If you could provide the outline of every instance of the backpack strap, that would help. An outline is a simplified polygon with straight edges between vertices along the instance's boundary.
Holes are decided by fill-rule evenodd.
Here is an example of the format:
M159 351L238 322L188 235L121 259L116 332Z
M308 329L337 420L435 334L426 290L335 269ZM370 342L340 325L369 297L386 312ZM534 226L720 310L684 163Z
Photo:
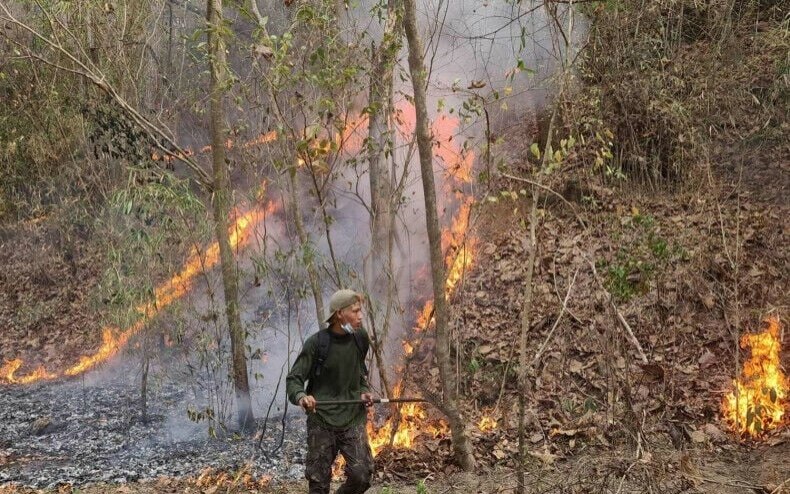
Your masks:
M365 377L369 376L368 375L368 369L366 363L366 358L369 348L369 339L365 337L364 339L360 332L355 331L353 335L355 343L360 353L361 364Z
M331 339L328 329L321 329L317 335L317 351L314 357L313 367L311 371L311 379L320 376L324 364L328 356Z

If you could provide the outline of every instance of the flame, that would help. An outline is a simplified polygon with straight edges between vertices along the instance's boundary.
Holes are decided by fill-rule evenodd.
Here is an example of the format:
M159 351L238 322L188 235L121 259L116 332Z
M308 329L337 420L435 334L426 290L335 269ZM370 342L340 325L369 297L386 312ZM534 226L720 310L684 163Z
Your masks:
M751 348L751 356L744 364L741 377L733 381L734 390L724 397L722 408L724 420L732 431L753 437L757 437L782 425L787 405L785 401L790 383L780 368L780 355L781 343L779 337L779 320L775 316L766 320L768 327L764 332L743 335L740 342L741 349Z
M21 384L26 384L45 379L50 379L54 377L43 366L39 366L36 370L25 376L17 378L14 375L17 370L23 365L23 361L18 358L7 362L0 368L0 380L5 380L12 383Z
M474 201L471 197L465 200L453 221L450 228L443 233L443 243L449 244L444 250L452 249L454 251L453 255L446 256L447 277L445 291L448 296L453 293L457 284L462 278L464 274L472 265L474 253L476 249L476 238L467 238L467 232L469 225L470 211Z
M259 134L257 137L243 143L241 147L244 149L248 149L252 147L265 144L273 141L277 139L278 135L277 131L270 131L268 132ZM189 148L182 153L163 155L156 152L151 153L151 159L154 161L163 161L169 163L177 159L183 159L194 156L195 152ZM225 144L225 148L229 150L235 148L235 143L232 139L228 138ZM212 148L209 144L199 149L199 153L206 153L210 152Z
M131 336L140 330L143 325L142 320L121 333L119 336L115 337L113 328L104 328L102 331L102 345L93 355L81 357L78 363L68 368L64 373L67 376L75 376L93 368L100 363L109 359L115 355L126 343Z
M228 492L239 490L251 491L268 490L273 478L271 475L263 475L256 477L251 473L252 467L248 463L236 472L220 470L210 467L204 468L196 479L188 479L188 482L200 488L205 492L214 492L220 489L226 490Z
M219 261L219 245L215 241L202 253L193 251L180 271L154 289L154 301L137 307L137 312L141 315L141 319L123 330L112 327L102 328L102 343L97 351L90 355L82 356L77 363L67 368L62 374L47 371L42 365L31 373L17 378L14 373L24 364L20 358L5 363L0 370L0 379L14 384L27 384L42 380L48 380L63 376L75 376L90 370L113 357L127 344L130 338L144 327L147 320L172 303L192 288L196 277L205 270L213 268ZM252 226L260 221L261 217L274 211L275 204L272 200L264 209L254 208L243 214L236 213L236 218L229 230L230 244L234 250L246 244L252 233Z
M488 415L483 415L477 424L477 427L480 432L488 432L497 428L497 420Z
M449 434L448 424L443 420L429 421L427 412L420 403L410 403L401 406L399 422L394 425L394 417L390 417L381 427L375 428L372 421L368 421L367 430L370 446L374 457L391 442L393 448L409 449L413 447L418 437L425 435L436 438ZM456 193L455 197L461 202L449 226L442 233L442 249L445 254L445 264L447 271L445 286L445 296L449 298L453 294L465 272L472 266L476 249L476 239L468 236L470 212L475 199ZM470 182L474 154L460 149L453 138L461 122L457 118L441 115L433 124L434 154L447 168L445 185L456 187ZM411 105L399 105L395 114L398 130L405 136L415 128L415 111ZM416 333L429 329L433 322L434 301L429 298L417 314L414 331ZM333 475L337 479L346 463L340 456L333 466ZM405 357L413 354L415 347L414 341L402 340ZM393 397L401 396L403 381L394 386Z

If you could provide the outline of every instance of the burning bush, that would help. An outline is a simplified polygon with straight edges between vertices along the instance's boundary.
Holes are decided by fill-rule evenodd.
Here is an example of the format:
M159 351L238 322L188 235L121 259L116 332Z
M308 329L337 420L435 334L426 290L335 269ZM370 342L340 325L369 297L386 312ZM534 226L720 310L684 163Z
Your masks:
M743 335L740 342L741 349L751 348L751 356L744 364L740 378L733 381L734 390L725 397L722 404L724 420L733 431L753 437L759 436L782 425L785 413L788 380L780 368L780 356L781 342L779 336L779 322L777 318L767 319L768 327L764 332Z

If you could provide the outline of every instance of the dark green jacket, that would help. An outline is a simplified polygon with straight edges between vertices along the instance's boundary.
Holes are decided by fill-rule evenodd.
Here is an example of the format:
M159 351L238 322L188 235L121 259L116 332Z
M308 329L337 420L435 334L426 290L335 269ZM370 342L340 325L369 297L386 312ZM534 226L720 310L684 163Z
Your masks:
M308 384L309 391L317 401L328 400L359 400L362 393L368 393L369 389L358 347L352 334L345 334L340 336L330 332L331 339L328 355L323 365L320 376L314 379L314 383L309 383L314 362L317 358L318 348L318 333L311 335L305 342L286 379L286 390L289 401L297 406L300 399L307 394L305 385ZM365 406L360 405L336 405L316 408L316 413L310 415L307 420L316 420L323 425L335 429L344 429L364 422L366 417ZM365 339L369 339L367 332L361 328L359 330Z

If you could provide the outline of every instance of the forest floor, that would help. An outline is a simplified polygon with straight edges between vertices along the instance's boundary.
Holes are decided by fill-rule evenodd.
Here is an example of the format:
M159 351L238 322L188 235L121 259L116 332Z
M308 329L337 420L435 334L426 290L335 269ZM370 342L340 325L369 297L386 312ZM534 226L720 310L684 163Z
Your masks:
M753 157L748 181L737 168L740 156L721 161L711 186L683 193L659 193L589 185L577 199L575 214L563 203L546 196L541 203L535 307L527 349L531 356L547 340L546 350L536 368L528 422L528 449L535 460L527 467L531 492L633 492L758 493L790 492L790 432L786 426L757 440L741 439L728 431L720 416L720 405L735 373L734 333L761 330L763 317L772 314L784 319L788 310L788 201L790 153L786 147L779 156ZM379 471L373 492L514 492L513 460L516 454L516 381L511 367L518 336L526 254L523 225L529 201L508 199L487 203L474 214L473 231L478 240L478 259L453 299L453 325L458 331L460 389L479 464L473 476L457 472L450 460L447 439L428 441L411 451L384 453L377 461ZM73 264L55 252L30 258L32 249L0 248L4 264L2 315L32 319L3 333L2 357L9 358L20 349L41 352L53 363L73 356L93 340L87 298L91 269L87 256ZM76 486L73 491L86 493L219 492L304 492L305 482L253 479L231 473L227 476L207 475L191 478L169 478L125 484ZM596 265L601 281L614 293L617 308L629 322L649 361L640 363L635 345L622 333L590 266ZM484 415L495 417L497 428L483 433L470 425ZM413 364L426 376L435 376L429 359ZM0 492L30 492L24 487L4 486ZM787 370L790 354L785 350L781 364ZM20 312L19 307L40 307L39 311ZM72 492L69 485L48 492ZM560 309L568 291L566 310ZM588 225L583 229L574 214ZM558 317L562 320L548 337Z

